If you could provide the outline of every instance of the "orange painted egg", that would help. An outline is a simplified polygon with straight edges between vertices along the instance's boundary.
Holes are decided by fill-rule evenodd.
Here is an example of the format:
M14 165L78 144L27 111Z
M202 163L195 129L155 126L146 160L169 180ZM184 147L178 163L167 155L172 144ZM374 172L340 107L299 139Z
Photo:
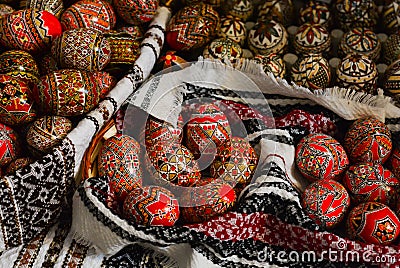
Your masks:
M36 61L31 54L22 50L8 50L10 51L3 52L0 56L0 73L9 75L16 78L24 80L29 86L33 86L33 84L37 83L40 75L39 73L39 69L38 65Z
M149 0L145 1L137 0L113 0L113 5L117 13L126 23L131 24L138 25L143 24L152 20L156 13L159 4L159 0Z
M61 24L58 19L53 15L47 11L43 10L41 11L34 9L25 9L13 12L0 20L0 43L7 48L24 50L30 53L36 54L40 52L43 52L49 48L53 39L62 34Z
M13 129L8 126L1 123L0 124L0 167L3 167L7 165L19 156L21 149L18 135Z

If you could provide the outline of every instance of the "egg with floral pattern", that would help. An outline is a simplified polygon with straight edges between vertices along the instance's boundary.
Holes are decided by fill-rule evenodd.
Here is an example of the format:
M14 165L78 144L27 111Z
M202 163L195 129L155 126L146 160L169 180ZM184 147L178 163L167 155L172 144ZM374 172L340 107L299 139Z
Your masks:
M19 156L21 152L21 147L18 134L10 127L1 123L0 124L0 167L3 167L7 165Z

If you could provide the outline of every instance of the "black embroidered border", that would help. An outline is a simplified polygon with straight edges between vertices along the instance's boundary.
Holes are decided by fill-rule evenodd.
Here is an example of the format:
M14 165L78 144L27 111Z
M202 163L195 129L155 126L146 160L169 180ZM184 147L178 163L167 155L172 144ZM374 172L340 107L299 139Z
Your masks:
M113 106L114 109L113 110L112 114L113 114L117 111L118 107L118 105L114 98L110 97L105 97L104 100L107 100L111 102Z
M154 54L156 60L157 58L158 60L158 54L156 49L152 44L148 43L144 43L139 47L143 47L146 46L151 48Z
M96 132L97 134L98 130L99 132L100 126L96 118L92 116L88 115L86 115L85 118L86 118L93 122L95 126Z
M152 25L148 27L148 31L153 28L158 29L164 33L165 33L165 30L162 26L154 24L155 25Z

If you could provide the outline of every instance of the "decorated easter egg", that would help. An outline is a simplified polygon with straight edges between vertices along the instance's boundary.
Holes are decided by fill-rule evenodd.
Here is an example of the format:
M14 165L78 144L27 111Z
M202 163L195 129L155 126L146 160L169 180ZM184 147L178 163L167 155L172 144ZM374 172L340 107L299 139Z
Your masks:
M305 23L300 26L295 34L293 42L294 49L298 54L319 53L328 53L330 49L331 45L331 41L330 34L324 26L317 24L309 23Z
M40 110L47 113L63 116L73 116L85 114L87 113L97 106L100 100L100 96L103 90L99 84L98 79L92 72L82 71L74 69L62 69L41 77L39 83L34 86L32 90L35 101Z
M382 81L382 86L386 94L392 97L395 102L397 102L397 106L400 102L400 59L394 61L389 65L385 71Z
M359 54L349 54L341 60L338 67L336 71L336 85L339 87L351 89L358 91L367 93L372 94L376 94L377 82L378 77L378 73L376 65L369 57Z
M383 45L383 61L388 65L400 58L400 33L398 32L397 32L390 35Z
M131 24L137 25L138 24L142 24L151 21L155 15L159 4L158 0L139 1L137 0L112 0L113 6L116 12L126 23Z
M192 153L185 146L175 143L169 143L162 140L152 146L147 148L147 153L150 160L151 167L149 167L150 173L154 175L154 179L156 183L172 189L177 188L173 186L191 187L196 184L201 176L199 166Z
M110 188L118 202L123 202L130 192L136 188L140 188L142 184L142 172L139 159L140 153L140 144L133 138L127 135L117 134L107 139L103 144L99 152L97 160L98 162L98 172L100 176L107 176L109 180Z
M344 147L350 159L353 163L362 162L375 162L384 163L389 158L392 148L391 132L385 124L376 118L370 117L362 118L357 120L351 125L346 133L344 141Z
M55 39L52 44L51 51L53 56L58 62L61 68L71 68L88 71L97 71L101 70L109 63L111 56L111 49L108 41L103 34L95 30L84 28L79 28L66 31L60 36Z
M236 201L236 193L230 185L223 183L216 182L214 183L208 184L198 187L194 187L189 190L185 191L180 200L180 205L181 217L184 223L197 223L204 222L216 216L223 214L233 207Z
M265 0L258 8L258 20L273 20L286 26L291 25L294 14L294 6L292 0Z
M40 75L39 72L39 68L37 63L33 57L29 53L22 50L8 50L10 51L3 52L0 56L0 73L9 75L16 78L24 80L30 86L37 82Z
M343 219L350 205L350 198L348 193L342 185L336 181L330 180L319 180L312 183L306 187L302 195L302 199L301 200L303 209L312 220L325 229L331 229L338 225Z
M32 9L43 10L47 11L52 14L58 18L60 18L61 13L64 11L64 4L62 0L23 0L19 2L19 5L20 9Z
M260 21L253 26L249 31L248 38L248 45L251 51L256 54L260 54L264 55L272 53L278 54L280 55L284 53L288 43L288 35L286 30L283 25L275 21L271 20L269 21Z
M123 216L130 222L136 224L150 226L173 226L178 219L180 215L179 205L178 201L172 193L168 190L159 186L146 186L134 189L125 200L123 204Z
M105 98L109 92L113 89L117 82L116 78L108 73L109 72L102 71L98 71L100 72L92 72L91 74L93 78L94 78L100 91L100 96L99 96L101 100Z
M201 169L209 166L214 159L218 147L220 146L225 142L230 140L231 136L231 129L226 115L215 105L210 103L199 104L191 115L191 116L186 126L186 144L188 148L193 154L198 161Z
M147 148L151 150L150 146L151 147L160 141L168 143L181 143L182 139L183 125L183 119L181 115L178 117L178 121L176 127L169 123L156 118L156 117L150 115L146 122L145 131L145 144Z
M323 179L327 179L338 180L340 177L346 170L349 165L349 161L346 152L341 144L335 139L329 135L318 133L310 134L302 138L296 147L295 154L295 162L298 169L304 177L312 181Z
M381 48L381 43L377 35L371 30L366 28L360 27L353 28L344 34L339 45L339 50L338 52L340 57L343 57L347 55L352 53L361 54L367 56L372 60L377 61L380 56Z
M211 5L200 3L191 6L187 6L178 11L171 19L168 24L166 32L166 41L171 48L175 50L189 50L199 48L205 45L216 35L219 22L219 14L213 9Z
M379 202L389 206L394 205L396 196L395 195L400 186L400 182L391 171L385 168L379 163L365 162L351 165L344 175L343 182L350 194L355 204L372 201L375 202Z
M62 34L61 25L57 18L47 11L43 10L41 11L33 9L25 9L16 11L1 19L0 24L0 43L4 46L10 49L15 49L24 50L30 53L36 54L44 51L48 49L53 39Z
M1 19L7 15L12 13L16 10L14 8L9 5L5 4L0 4L0 19Z
M50 52L43 55L38 59L37 58L37 63L39 68L40 74L40 76L43 76L51 73L60 69L57 62L52 55L51 52Z
M112 6L111 3L105 0L81 0L72 5L65 10L62 14L60 20L63 30L65 31L78 28L87 28L103 32L110 30L114 28L116 24L116 15Z
M265 55L263 55L259 54L255 56L254 55L253 61L262 65L263 69L266 74L271 73L276 77L283 78L285 77L286 73L286 65L283 59L280 55L273 53Z
M394 148L391 155L389 159L389 163L390 169L394 174L397 178L400 178L400 148L396 147L397 148Z
M241 45L244 45L244 43L247 37L247 30L245 24L238 18L231 15L227 15L227 16L221 18L218 36L226 38L229 38Z
M321 1L317 1L311 0L312 1L307 1L304 6L300 8L299 14L300 24L306 23L307 22L317 24L319 24L327 28L331 27L332 21L332 16L329 5L326 3Z
M4 74L0 74L0 122L11 126L15 126L25 124L30 122L34 120L36 116L36 111L34 107L33 101L29 98L30 89L28 85L22 80Z
M21 150L18 134L10 127L1 123L0 124L0 167L3 167L7 165L15 159L19 157Z
M374 28L377 23L379 14L377 6L373 0L337 0L333 7L336 15L335 18L336 18L340 28L346 31L350 30L351 28L358 27Z
M400 7L398 2L396 1L387 1L387 2L383 7L382 14L382 18L383 28L385 29L386 33L390 34L394 33L399 29L400 25Z
M233 180L234 184L230 186L235 187L236 183L245 186L249 184L251 180L258 163L258 158L252 146L244 139L240 137L232 137L231 139L225 142L217 148L217 155L210 168L210 173L212 177L217 178L223 178L229 175L229 180Z
M50 152L52 148L60 144L61 142L67 135L72 129L72 122L67 118L59 116L42 116L34 121L32 125L29 128L26 135L26 140L32 151L36 154L41 152L46 153Z
M229 4L228 4L226 13L227 15L231 15L240 19L244 21L246 21L251 17L253 13L254 7L253 1L249 0L233 0L229 2L231 3Z
M23 168L34 162L34 159L33 159L29 157L20 157L22 158L17 158L15 159L10 163L9 164L5 170L5 174L10 175L14 173L18 170Z
M394 212L387 206L381 203L375 202L366 202L358 205L351 210L348 216L346 229L350 239L356 239L363 242L375 244L386 245L392 244L398 236L400 231L400 221Z
M328 60L320 54L305 54L300 56L292 66L291 71L291 78L294 83L300 86L308 88L312 90L316 90L323 89L329 87L332 77Z
M204 49L203 54L204 58L207 58L218 59L223 61L227 60L231 62L235 62L237 60L241 57L243 53L242 49L239 44L231 39L227 38L219 38L214 40Z

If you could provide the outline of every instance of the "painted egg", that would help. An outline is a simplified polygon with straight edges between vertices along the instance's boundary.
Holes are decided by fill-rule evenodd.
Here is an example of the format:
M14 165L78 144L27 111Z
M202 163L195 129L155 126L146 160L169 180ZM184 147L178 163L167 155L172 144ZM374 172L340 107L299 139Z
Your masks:
M220 29L218 33L218 36L226 38L229 38L236 42L242 46L244 45L247 35L247 30L245 24L238 18L231 15L227 15L226 17L221 18L220 27L219 26Z
M324 26L318 24L308 23L303 23L298 29L294 36L293 45L295 50L298 54L319 53L323 53L327 54L331 47L331 41L330 34Z
M376 61L379 59L381 50L381 42L377 36L372 30L365 28L357 27L352 29L344 34L339 45L339 50L338 52L340 57L344 57L345 55L353 53L357 54L361 54L367 56L374 61Z
M159 186L146 186L144 187L137 188L130 193L123 203L123 214L126 219L132 223L148 226L173 226L180 216L179 202L172 193L168 190Z
M209 104L199 104L191 116L186 126L185 136L186 138L186 144L188 148L193 154L198 161L201 169L208 167L214 159L217 152L217 148L225 142L230 140L232 134L229 122L226 116L216 105L208 103Z
M0 4L0 19L1 19L8 15L9 14L13 13L15 10L14 8L6 4Z
M306 23L307 22L317 24L319 24L329 29L332 23L332 16L329 5L328 4L321 1L316 1L312 0L306 2L304 7L301 7L299 12L300 24Z
M100 32L105 32L114 28L116 24L116 15L112 6L108 1L104 0L81 0L67 8L62 14L60 20L63 30L65 31L78 28L87 28L99 31Z
M294 5L292 0L265 0L258 8L258 20L273 20L287 26L291 25L294 14Z
M51 49L52 55L58 62L61 68L71 68L88 71L97 71L101 70L109 63L111 56L111 50L109 42L102 33L91 29L83 28L79 28L66 31L54 40Z
M150 173L155 175L153 179L154 179L156 183L164 187L167 187L173 189L178 189L174 186L190 187L196 184L201 176L199 166L192 153L185 146L175 143L167 143L163 141L160 141L147 149L147 153L151 162Z
M260 54L264 55L268 54L273 53L281 55L285 52L288 42L288 35L286 30L283 25L272 20L270 21L260 21L253 26L250 30L248 36L248 45L251 51L256 54Z
M43 55L38 59L37 58L37 63L39 68L40 74L40 76L43 76L54 72L60 69L57 62L54 58L50 52Z
M32 125L29 128L26 135L26 140L28 144L31 148L34 154L46 153L50 152L52 148L60 144L61 142L67 135L72 129L72 122L68 118L57 116L42 116L34 121Z
M145 23L151 21L155 15L159 4L159 0L150 0L146 1L132 0L112 0L113 6L117 14L127 23L136 25Z
M10 127L1 123L0 124L0 167L3 167L7 165L19 156L21 152L21 149L18 134Z
M37 82L40 75L39 72L39 68L37 63L30 53L21 50L8 50L10 51L3 52L0 56L0 73L9 75L16 78L24 80L30 87Z
M228 7L227 14L238 18L244 21L246 21L252 16L254 8L254 3L250 0L233 0L231 5Z
M36 54L44 51L49 48L53 39L62 34L62 31L60 22L55 16L48 12L43 10L41 11L33 9L25 9L23 10L16 11L1 19L0 24L0 43L4 46L10 49L17 49L24 50L30 53Z
M181 218L184 223L199 223L204 222L216 216L223 214L233 207L236 201L236 194L232 187L224 183L212 183L199 187L195 187L185 191L180 200L180 204Z
M160 120L155 117L150 115L146 122L145 131L145 144L147 148L151 150L152 146L159 142L174 143L181 143L183 135L182 136L183 128L183 119L181 115L178 118L177 126L173 126L173 125L164 121Z
M250 183L258 162L258 158L253 148L245 139L238 137L232 137L231 139L219 146L217 150L217 154L216 158L211 165L210 169L210 173L212 177L217 178L223 178L229 175L229 180L233 180L234 185L230 185L233 187L237 184L245 186Z
M373 0L337 0L333 7L336 15L336 18L340 28L346 31L350 30L351 28L358 27L374 28L377 23L379 14L377 6Z
M349 156L350 160L354 163L361 162L375 162L384 163L389 158L392 148L391 132L385 124L376 118L370 117L362 118L357 120L351 125L346 133L344 141L344 147Z
M343 219L350 205L350 198L348 193L342 185L336 181L330 180L319 180L312 183L306 187L302 195L302 206L305 212L312 220L325 229L331 229L337 226Z
M64 11L64 5L62 0L23 0L19 2L19 9L32 9L43 10L47 11L52 14L58 18L60 18L61 13Z
M387 95L392 97L395 102L397 102L398 106L400 102L400 59L391 63L387 68L382 79L382 86L386 94Z
M99 96L101 100L105 98L109 92L113 89L117 82L116 78L108 73L108 72L103 71L101 72L92 72L91 74L97 83L98 86L100 90L100 96Z
M200 3L195 5L185 7L178 11L171 19L168 24L166 32L166 41L173 50L189 50L203 47L205 45L216 35L219 22L219 14L213 9L211 5Z
M140 144L133 138L127 135L118 134L111 137L104 142L99 152L97 160L98 160L98 171L100 176L107 176L109 180L110 190L114 195L118 202L123 202L130 192L137 188L140 188L142 184L142 172L139 159L140 151Z
M394 212L387 206L381 203L375 202L367 202L360 204L351 210L348 216L347 223L347 232L351 240L352 239L356 239L363 242L375 244L386 245L392 244L398 237L400 230L400 221Z
M396 196L395 195L400 186L400 182L391 171L385 168L379 163L364 162L353 165L347 170L343 179L343 183L349 191L353 201L357 204L370 201L383 203L389 206L394 205Z
M227 38L219 38L214 40L204 49L203 54L204 58L208 58L217 59L224 61L227 60L231 62L235 62L237 60L242 57L243 52L242 49L239 44L231 39Z
M34 161L35 160L29 157L23 157L21 158L17 158L10 163L5 170L5 174L8 175L14 174L17 170L21 169L33 163Z
M24 81L17 78L12 77L8 75L0 74L0 122L12 126L16 126L28 123L34 120L36 116L36 112L33 101L31 101L29 96L30 90L29 86Z
M42 76L38 84L34 86L32 90L37 106L44 112L56 115L65 116L73 116L85 114L87 113L97 106L100 100L100 96L103 90L99 84L98 79L93 73L74 69L61 69L45 76Z
M334 138L328 135L319 133L310 134L302 138L296 147L295 154L295 162L298 169L302 175L311 181L326 179L338 180L343 173L345 172L349 165L349 161L346 152L341 144Z
M400 178L400 148L396 148L398 147L394 148L390 157L388 161L389 161L390 170L392 171L397 178Z
M352 89L356 91L365 92L371 94L376 94L377 82L378 77L378 73L376 65L371 59L363 55L357 54L349 54L341 60L338 67L336 71L336 84L338 87Z
M390 35L383 45L383 61L388 65L400 58L400 33L396 31L396 33Z
M276 77L283 78L285 77L286 73L286 66L285 62L281 56L277 54L272 53L267 55L263 55L257 54L259 55L254 56L253 61L262 65L263 69L266 74L271 73Z
M326 88L330 85L332 77L331 71L328 60L320 54L304 54L298 58L291 68L291 78L294 83L300 86L308 88L312 90L318 90Z
M383 7L383 9L381 14L382 18L383 27L388 35L396 32L399 30L400 26L400 7L398 2L396 1L387 1L387 5L386 3Z

